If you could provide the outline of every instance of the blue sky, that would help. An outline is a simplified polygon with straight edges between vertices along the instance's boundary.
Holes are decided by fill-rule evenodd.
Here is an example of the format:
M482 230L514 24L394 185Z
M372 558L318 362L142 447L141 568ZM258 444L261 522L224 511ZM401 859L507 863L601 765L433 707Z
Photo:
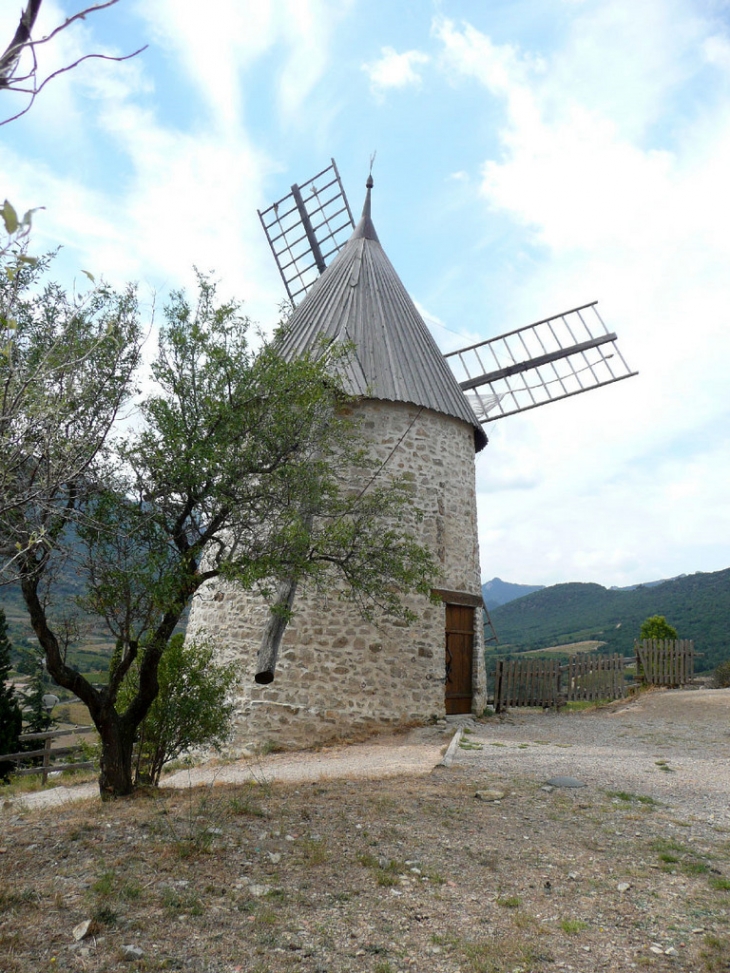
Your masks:
M122 1L74 26L42 53L42 72L90 51L127 52L147 42L149 50L126 64L92 61L50 84L24 118L0 130L0 192L22 210L38 205L34 249L63 246L56 273L70 286L83 268L117 283L139 280L146 308L192 280L192 266L215 270L225 292L243 298L251 318L270 329L284 294L256 213L336 158L353 210L360 211L371 154L376 151L373 214L381 242L445 352L595 299L637 378L489 425L490 444L477 458L482 577L543 584L577 580L619 585L730 566L730 179L730 3L711 0L433 0L212 0L205 6L191 0ZM80 4L45 0L40 30L49 29ZM21 4L0 4L0 37L11 37Z

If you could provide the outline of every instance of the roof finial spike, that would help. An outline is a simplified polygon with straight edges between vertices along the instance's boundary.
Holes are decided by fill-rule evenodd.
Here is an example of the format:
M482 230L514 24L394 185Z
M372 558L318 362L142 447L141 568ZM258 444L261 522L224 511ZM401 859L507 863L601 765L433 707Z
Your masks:
M374 183L372 175L372 169L375 159L376 154L374 151L370 159L370 171L366 183L366 195L362 211L362 216L360 221L354 231L351 239L368 239L377 242L379 242L371 217L371 193Z
M367 192L362 215L370 220L371 214L371 193L374 183L372 175L372 171L377 152L375 150L371 155L369 173L366 183Z
M366 184L367 191L362 213L362 217L371 220L371 191L374 184L373 181L372 175L369 175Z

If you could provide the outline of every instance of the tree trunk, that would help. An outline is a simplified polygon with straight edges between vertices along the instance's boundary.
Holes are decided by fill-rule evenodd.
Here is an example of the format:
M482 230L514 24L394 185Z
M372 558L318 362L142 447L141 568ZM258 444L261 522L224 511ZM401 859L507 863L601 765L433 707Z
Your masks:
M133 791L132 761L134 737L134 730L126 726L119 718L115 711L106 718L96 723L101 739L101 750L99 784L101 799L106 800L130 795Z

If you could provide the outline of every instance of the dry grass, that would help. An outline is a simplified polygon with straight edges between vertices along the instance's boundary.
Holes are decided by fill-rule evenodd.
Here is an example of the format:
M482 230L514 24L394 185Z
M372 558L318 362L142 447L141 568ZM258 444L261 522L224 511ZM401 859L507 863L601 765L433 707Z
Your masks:
M588 653L597 651L602 646L607 643L597 640L591 640L572 643L568 643L534 650L530 650L520 654L525 656L536 655L541 655L545 653L560 653L566 656L572 656L581 653Z
M663 806L606 793L542 792L535 782L511 780L501 805L475 800L474 793L501 782L460 768L435 770L429 777L290 785L247 784L145 794L107 805L92 802L23 814L6 807L0 819L0 968L5 973L53 971L175 970L212 973L301 971L307 973L426 971L436 973L501 973L554 971L559 963L587 973L610 968L727 972L730 953L730 846L727 835L691 821L672 842L673 824ZM92 920L92 934L77 944L71 931L83 920ZM141 960L124 960L123 946L133 944L144 950Z

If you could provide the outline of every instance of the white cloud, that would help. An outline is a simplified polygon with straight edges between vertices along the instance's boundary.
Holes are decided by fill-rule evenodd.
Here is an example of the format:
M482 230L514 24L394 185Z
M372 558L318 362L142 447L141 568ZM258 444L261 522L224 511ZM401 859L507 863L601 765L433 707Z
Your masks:
M703 43L702 48L705 59L711 65L720 67L726 71L730 71L730 41L727 36L717 35L713 35L706 38Z
M381 57L376 61L363 65L363 70L369 75L371 90L374 94L381 95L387 90L393 88L403 88L411 86L417 86L421 84L421 75L417 68L428 63L430 59L428 55L418 50L410 50L399 54L392 47L381 47Z
M730 161L730 103L718 95L699 105L691 90L711 65L726 70L726 45L687 3L616 3L577 7L564 42L547 57L527 55L512 44L498 45L472 26L436 20L433 31L443 48L441 63L453 80L475 80L504 107L499 154L483 162L480 194L491 210L511 216L539 255L516 295L514 309L524 308L525 321L598 297L610 328L618 330L620 346L641 377L502 424L481 464L482 552L486 577L496 559L502 578L549 583L560 565L561 578L621 584L667 574L728 566L718 507L727 510L716 485L730 478L730 453L707 438L728 420L726 361L730 355L730 331L727 327L730 200L726 187ZM693 442L698 452L689 459L676 459L682 443ZM494 493L513 483L522 489Z
M278 47L275 86L278 90L278 107L283 116L290 118L298 111L326 69L330 54L329 46L335 26L351 7L352 0L340 3L336 9L325 0L218 0L209 13L202 13L200 4L182 3L177 0L158 0L153 4L139 0L136 11L149 22L156 42L176 54L191 80L206 99L212 116L220 128L229 131L243 125L248 103L262 97L258 84L251 84L250 72L260 58Z

